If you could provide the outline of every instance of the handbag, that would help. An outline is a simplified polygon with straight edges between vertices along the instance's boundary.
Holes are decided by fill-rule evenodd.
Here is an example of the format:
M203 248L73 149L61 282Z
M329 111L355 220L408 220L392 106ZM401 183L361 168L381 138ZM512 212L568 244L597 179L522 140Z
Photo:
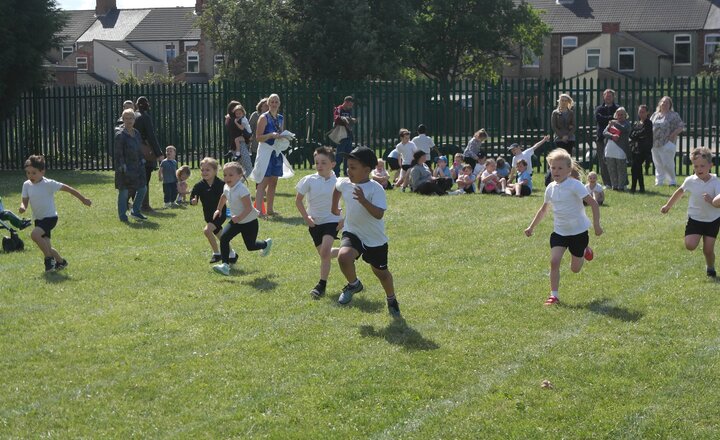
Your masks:
M152 148L149 144L144 141L141 144L141 151L144 158L148 163L157 161L157 157L154 153Z
M348 137L347 130L344 126L340 125L336 125L334 128L327 133L328 138L335 144L339 144L343 140Z

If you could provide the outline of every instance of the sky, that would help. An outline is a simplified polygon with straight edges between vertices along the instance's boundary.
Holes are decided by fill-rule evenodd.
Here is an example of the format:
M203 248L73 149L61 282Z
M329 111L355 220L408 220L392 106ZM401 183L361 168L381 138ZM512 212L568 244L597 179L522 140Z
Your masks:
M181 6L188 7L195 6L195 0L117 0L117 7L120 9L144 8L153 7L170 7ZM57 5L62 9L69 10L87 10L95 8L96 0L56 0Z

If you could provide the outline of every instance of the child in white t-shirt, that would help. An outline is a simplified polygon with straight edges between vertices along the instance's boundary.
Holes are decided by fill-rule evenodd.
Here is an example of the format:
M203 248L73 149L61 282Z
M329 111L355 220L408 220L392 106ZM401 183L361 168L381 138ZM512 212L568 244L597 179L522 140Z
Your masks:
M401 187L403 193L408 185L408 176L412 161L417 148L415 144L410 139L410 131L404 128L401 128L399 134L401 142L396 145L396 149L399 154L399 160L401 167L401 171L400 176L397 182L397 186Z
M333 171L336 163L335 154L332 148L326 147L318 147L314 153L314 160L316 173L302 178L296 186L296 206L308 226L309 233L320 257L320 279L316 286L310 291L312 298L318 299L325 295L332 258L337 257L338 249L332 247L333 242L337 237L337 231L342 227L340 223L340 216L333 214L331 205L337 179ZM307 198L307 209L303 202Z
M417 129L418 135L413 138L411 142L415 144L418 150L424 152L426 156L426 164L429 164L431 160L431 150L435 147L435 143L431 137L427 136L427 129L424 124L420 124Z
M592 170L587 176L587 183L585 186L588 191L593 199L595 199L599 206L604 203L605 194L603 186L597 182L598 178L597 173Z
M549 205L552 205L554 220L554 230L550 237L551 255L551 269L550 274L551 294L545 302L547 306L559 303L558 291L560 278L560 264L565 251L569 249L572 257L570 267L573 273L577 273L581 270L585 259L591 260L593 256L592 250L588 246L589 242L588 229L591 224L584 210L583 201L592 208L594 233L599 236L603 233L600 223L600 213L598 204L590 195L585 187L580 181L570 177L573 167L573 159L566 150L559 148L552 151L547 157L553 181L547 187L545 193L545 200L525 232L526 236L531 236L535 228L546 214Z
M19 213L23 214L30 206L32 210L32 217L35 223L35 227L31 233L31 238L37 245L44 255L44 263L46 272L64 269L68 264L67 260L61 257L57 250L52 247L51 240L51 232L58 222L58 215L55 205L54 196L57 191L69 192L87 206L91 206L92 202L81 194L74 188L54 180L45 178L46 167L44 155L32 155L25 161L25 170L28 180L23 183Z
M268 256L272 245L272 239L268 238L264 241L257 241L259 226L258 218L259 213L253 206L249 190L241 181L243 174L241 165L236 161L225 163L223 170L223 178L225 185L216 210L213 216L214 220L220 218L226 204L230 206L231 220L224 227L220 236L221 264L213 266L214 271L226 276L230 274L230 242L237 234L242 234L244 243L248 251L254 251L261 250L261 256Z
M385 167L385 163L383 159L378 159L378 163L376 167L372 170L371 175L372 179L377 182L385 189L392 189L392 185L390 182L390 177Z
M672 207L686 192L690 193L687 213L688 218L685 230L685 245L688 250L693 250L698 247L701 237L703 242L703 251L706 262L706 274L710 277L716 277L714 247L720 224L720 180L709 172L712 168L712 152L706 147L697 147L690 154L693 166L694 174L686 178L681 186L676 190L668 201L661 209L661 213L667 213Z
M387 208L385 191L378 183L370 179L370 172L377 163L375 153L367 147L356 147L348 156L348 178L339 179L333 194L332 209L334 214L340 215L339 201L342 196L346 210L340 250L338 256L339 265L348 282L341 292L338 303L342 305L347 304L352 300L353 295L363 290L363 286L356 274L355 262L361 255L365 262L369 263L375 276L379 279L386 293L388 308L391 315L396 318L400 317L399 305L395 295L393 278L387 266L388 260L388 240L385 232L383 216Z
M532 173L532 157L537 149L550 140L550 136L546 135L541 140L531 147L523 151L520 145L514 142L509 148L509 150L513 156L511 165L511 169L509 174L508 183L512 182L516 177L515 173L517 169L517 164L519 160L525 160L528 166L528 170Z

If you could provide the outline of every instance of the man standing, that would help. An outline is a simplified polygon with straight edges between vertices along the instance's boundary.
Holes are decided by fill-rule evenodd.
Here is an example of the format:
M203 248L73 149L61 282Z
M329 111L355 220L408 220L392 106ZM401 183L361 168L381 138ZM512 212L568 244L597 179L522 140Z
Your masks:
M333 126L344 126L347 131L347 137L340 141L337 147L336 154L337 159L334 172L338 178L340 175L340 165L342 162L344 175L347 176L347 156L352 149L353 137L352 127L358 120L352 116L352 110L354 103L354 98L351 96L346 96L342 104L334 108L333 121Z
M603 93L603 103L595 109L595 117L597 125L597 134L596 141L597 147L596 152L599 170L604 184L609 186L610 178L607 166L605 162L605 138L603 134L610 120L612 120L615 112L619 107L615 102L615 91L611 89L606 89Z

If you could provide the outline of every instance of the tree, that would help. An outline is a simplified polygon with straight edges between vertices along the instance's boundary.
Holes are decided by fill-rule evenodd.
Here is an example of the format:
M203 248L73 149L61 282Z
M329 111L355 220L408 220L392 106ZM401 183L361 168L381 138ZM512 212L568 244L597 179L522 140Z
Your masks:
M0 42L0 57L3 61L0 65L0 120L4 119L15 111L21 95L25 92L43 84L47 74L42 66L44 55L60 43L56 36L62 29L66 21L65 15L58 8L54 0L3 0L0 4Z
M281 40L285 25L279 15L279 9L284 0L211 0L206 3L199 21L203 34L209 38L217 52L225 55L225 62L220 73L224 78L249 80L264 79L293 79L297 76L295 68L286 50L282 47Z
M428 78L440 80L446 86L462 78L497 77L506 55L522 49L528 49L541 54L543 37L547 36L550 30L541 20L537 11L523 1L517 4L512 0L417 0L417 9L409 43L409 62Z

